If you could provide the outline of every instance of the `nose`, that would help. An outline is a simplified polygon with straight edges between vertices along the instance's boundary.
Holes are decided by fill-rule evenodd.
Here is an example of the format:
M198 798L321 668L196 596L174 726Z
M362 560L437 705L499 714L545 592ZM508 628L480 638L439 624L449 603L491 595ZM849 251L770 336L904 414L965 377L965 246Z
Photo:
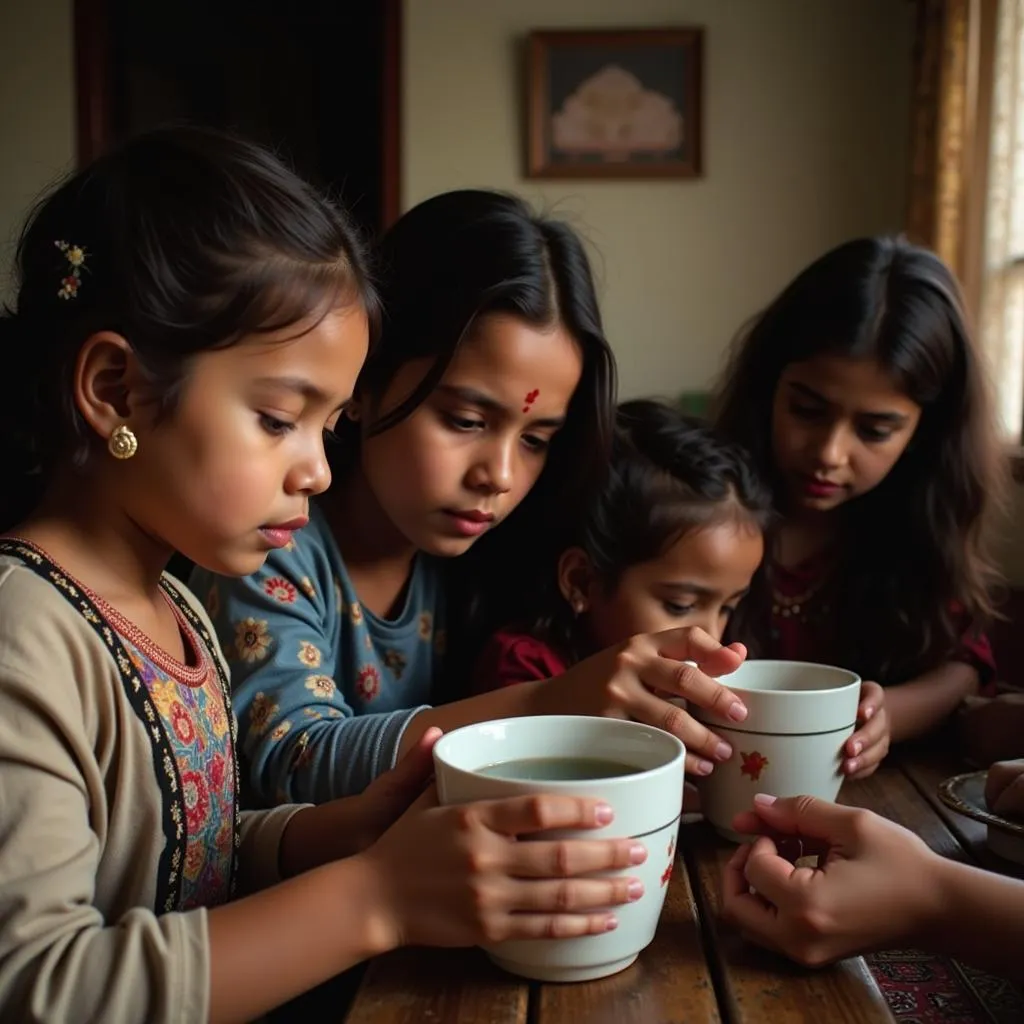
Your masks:
M693 625L699 627L707 633L715 640L720 642L723 634L726 620L720 609L711 607L695 616L688 617L687 625Z
M828 470L839 468L845 465L848 460L848 454L847 431L842 423L830 425L822 434L818 440L817 458L822 468Z
M481 449L467 476L468 486L473 490L492 495L508 493L511 489L514 477L515 453L518 437L507 438L496 438Z
M322 493L329 487L332 477L322 440L314 448L296 461L289 471L285 484L285 490L290 494L301 494L309 496Z

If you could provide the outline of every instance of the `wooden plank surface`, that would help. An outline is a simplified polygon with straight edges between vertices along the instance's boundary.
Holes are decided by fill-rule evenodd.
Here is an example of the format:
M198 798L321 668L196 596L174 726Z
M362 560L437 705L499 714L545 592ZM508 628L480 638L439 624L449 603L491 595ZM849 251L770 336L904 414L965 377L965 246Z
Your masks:
M611 977L592 982L570 985L540 985L532 1001L531 1024L569 1024L699 1024L717 1024L720 1020L715 992L706 962L695 898L684 865L678 857L655 939L630 968Z
M529 984L495 968L481 951L408 948L376 959L370 963L345 1020L346 1024L420 1024L456 1022L474 1024L527 1024Z
M827 968L815 970L803 968L782 957L745 942L737 933L725 926L718 915L721 901L720 872L735 847L718 837L708 825L694 825L683 850L699 893L699 911L712 940L710 961L717 988L722 1016L732 1024L804 1024L809 1021L833 1024L890 1024L893 1020L886 1003L862 957L852 958Z

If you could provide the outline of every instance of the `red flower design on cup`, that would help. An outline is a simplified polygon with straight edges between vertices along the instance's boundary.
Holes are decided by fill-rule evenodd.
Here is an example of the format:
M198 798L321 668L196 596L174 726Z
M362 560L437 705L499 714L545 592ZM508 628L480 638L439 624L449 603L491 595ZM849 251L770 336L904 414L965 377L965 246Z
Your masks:
M749 752L741 752L741 756L742 762L740 770L742 774L748 775L751 781L758 781L765 767L770 763L768 759L758 751Z

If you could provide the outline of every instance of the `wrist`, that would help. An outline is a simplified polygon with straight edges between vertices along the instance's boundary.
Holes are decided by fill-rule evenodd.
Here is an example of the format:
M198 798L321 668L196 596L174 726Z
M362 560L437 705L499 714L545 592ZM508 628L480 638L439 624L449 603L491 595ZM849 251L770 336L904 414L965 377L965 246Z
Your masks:
M279 858L281 878L291 877L322 865L348 857L368 847L377 837L368 835L362 826L364 817L360 812L361 796L337 799L321 805L305 807L291 818L282 836Z
M394 910L387 880L387 873L372 851L372 849L341 861L338 866L346 868L350 878L348 883L358 904L358 919L362 922L363 936L369 950L367 957L379 956L403 945L400 923Z
M931 850L927 850L924 861L915 873L919 883L915 891L916 898L910 914L910 932L908 939L921 949L941 950L947 946L946 934L948 922L962 919L956 909L962 887L962 880L959 876L963 866Z

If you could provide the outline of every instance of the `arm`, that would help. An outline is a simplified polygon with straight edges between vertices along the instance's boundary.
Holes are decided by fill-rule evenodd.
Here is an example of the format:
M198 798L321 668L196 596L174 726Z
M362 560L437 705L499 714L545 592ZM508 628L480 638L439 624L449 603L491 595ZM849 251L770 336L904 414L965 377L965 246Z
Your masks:
M687 770L704 776L713 770L714 762L727 760L733 752L727 743L665 697L683 698L733 721L744 721L747 711L741 700L714 678L733 672L747 654L742 644L722 645L698 628L681 627L654 634L637 636L574 665L557 678L524 683L419 712L405 730L400 744L403 752L413 747L425 730L435 726L447 731L469 724L508 717L541 714L563 714L627 716L676 734L687 747Z
M808 797L775 800L763 796L755 799L754 809L737 817L735 827L740 831L766 833L752 845L739 847L723 873L723 911L747 937L809 965L820 965L855 954L907 944L953 956L1006 975L1024 977L1019 951L1024 940L1024 882L946 860L929 849L915 834L869 811L844 807ZM797 867L778 852L799 836L802 845L790 855L818 854L818 868Z
M885 702L889 717L892 742L899 742L920 736L933 730L956 711L966 697L976 694L979 684L979 672L975 666L961 661L951 661L908 682L886 688Z
M294 549L273 551L260 572L236 580L197 570L190 583L210 611L216 632L230 666L240 739L251 786L262 805L296 801L318 803L361 792L374 778L394 765L402 732L419 707L358 716L344 693L355 681L342 678L341 620L329 558L314 536L297 535Z

